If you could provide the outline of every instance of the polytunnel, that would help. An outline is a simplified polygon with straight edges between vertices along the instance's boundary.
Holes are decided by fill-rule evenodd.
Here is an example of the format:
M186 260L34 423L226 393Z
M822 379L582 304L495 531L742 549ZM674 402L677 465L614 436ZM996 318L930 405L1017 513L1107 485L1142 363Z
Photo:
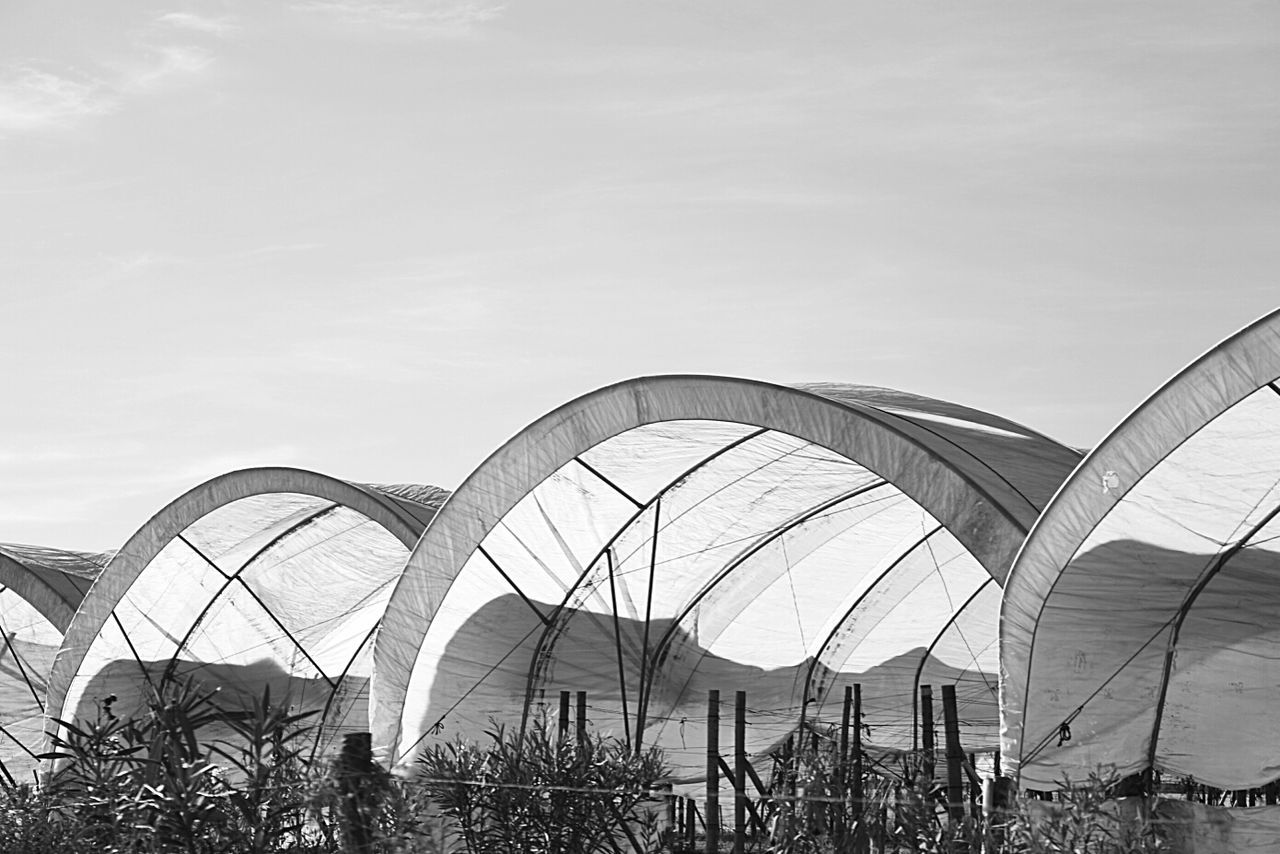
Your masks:
M555 410L522 431L478 467L443 508L409 558L374 644L373 743L393 765L407 769L429 736L479 738L492 721L516 725L545 710L561 690L588 692L591 726L639 746L661 745L678 775L702 767L707 690L748 690L750 751L762 752L807 721L838 719L840 686L861 682L868 741L887 749L912 748L918 685L955 684L966 748L994 748L996 739L996 642L1000 583L1028 527L1079 457L1078 453L1010 421L961 406L885 389L835 384L790 387L719 377L671 376L632 380L598 390Z
M1222 789L1248 789L1280 779L1280 747L1275 738L1274 708L1280 701L1280 378L1280 313L1271 314L1223 342L1158 389L1093 450L1062 488L1031 533L1008 578L1001 620L1003 756L1025 788L1054 789L1100 770L1124 776L1159 771L1166 782L1185 777ZM1271 806L1271 839L1280 826Z
M321 751L342 732L366 730L370 637L411 548L448 493L436 487L411 485L361 485L298 469L258 468L229 473L197 486L157 513L113 557L70 624L49 678L48 715L63 720L93 718L99 705L114 697L113 714L124 716L137 709L148 690L176 677L218 691L216 703L229 710L246 708L269 688L272 701L298 711L317 711L315 744Z
M111 555L74 552L27 545L0 544L0 631L4 636L4 645L0 652L0 774L8 783L25 782L38 763L35 758L41 750L48 673L66 629L89 586Z

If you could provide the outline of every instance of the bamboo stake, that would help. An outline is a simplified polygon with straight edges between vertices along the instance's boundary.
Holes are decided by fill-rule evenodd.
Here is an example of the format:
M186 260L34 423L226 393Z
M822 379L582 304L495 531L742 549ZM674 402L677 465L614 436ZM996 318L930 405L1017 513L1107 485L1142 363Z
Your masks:
M712 689L708 691L707 722L706 786L704 819L705 829L705 854L718 854L719 838L719 702L719 690Z

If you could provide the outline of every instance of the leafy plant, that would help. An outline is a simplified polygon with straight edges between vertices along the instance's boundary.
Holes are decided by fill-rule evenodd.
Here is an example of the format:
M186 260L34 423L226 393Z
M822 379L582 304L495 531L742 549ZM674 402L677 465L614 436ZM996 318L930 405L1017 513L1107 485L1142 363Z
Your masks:
M625 743L591 734L581 737L556 733L542 720L531 725L524 733L512 734L499 725L489 732L490 745L482 746L458 741L430 747L418 761L416 786L454 823L469 854L494 854L517 851L535 854L587 854L615 850L618 839L639 850L656 836L653 819L641 808L650 784L665 774L662 756L655 748L636 756Z
M218 703L219 693L191 682L169 679L150 689L142 713L126 719L113 714L114 696L102 702L93 721L56 721L59 731L52 739L54 750L43 757L56 763L43 794L51 820L66 827L70 836L105 852L211 854L230 852L249 854L314 848L305 831L316 785L303 749L311 729L304 724L310 713L294 714L273 703L269 689L247 709L223 709ZM230 736L208 737L215 730Z
M246 851L263 852L280 850L288 839L295 846L302 845L311 802L311 777L305 749L313 730L304 724L315 712L292 713L286 708L272 704L269 685L262 694L244 714L221 714L220 719L228 725L237 738L213 744L210 750L229 764L229 785L225 786L225 801L232 813L231 834Z

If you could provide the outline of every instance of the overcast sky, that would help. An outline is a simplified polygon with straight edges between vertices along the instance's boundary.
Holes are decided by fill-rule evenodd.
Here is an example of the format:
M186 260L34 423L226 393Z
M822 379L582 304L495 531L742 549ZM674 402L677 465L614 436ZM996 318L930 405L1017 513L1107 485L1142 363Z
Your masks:
M1091 445L1154 388L1214 343L1280 304L1280 3L1106 3L604 2L347 0L151 4L41 1L0 3L0 378L0 541L114 549L163 504L204 479L244 465L289 464L358 480L456 484L499 443L553 407L606 383L644 374L703 371L784 382L838 380L895 387L989 409L1076 445Z

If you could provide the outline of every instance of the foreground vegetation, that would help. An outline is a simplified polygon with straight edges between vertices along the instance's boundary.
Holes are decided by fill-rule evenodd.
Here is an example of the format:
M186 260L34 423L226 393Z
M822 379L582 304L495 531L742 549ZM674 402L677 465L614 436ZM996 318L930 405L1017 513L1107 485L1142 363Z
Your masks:
M665 825L666 803L649 797L650 785L666 774L659 751L633 756L625 745L602 737L562 734L537 722L521 734L494 728L488 745L450 742L427 749L411 782L393 778L364 757L347 753L337 762L312 760L316 731L310 714L293 714L265 693L251 709L229 712L219 707L217 693L175 682L155 691L142 714L122 719L105 701L94 720L65 725L53 755L58 769L42 788L9 787L0 794L0 854L254 854L343 852L415 854L526 852L557 854L689 851L688 842ZM1032 801L984 824L979 818L949 819L938 789L907 762L895 779L869 778L860 803L854 803L831 758L816 754L799 763L793 773L775 775L777 789L753 804L757 815L745 850L773 854L885 852L1036 854L1112 854L1168 850L1140 808L1120 807L1105 797L1109 781L1095 779L1052 805ZM726 828L719 849L731 851L732 833ZM699 828L692 848L701 852L705 837Z

